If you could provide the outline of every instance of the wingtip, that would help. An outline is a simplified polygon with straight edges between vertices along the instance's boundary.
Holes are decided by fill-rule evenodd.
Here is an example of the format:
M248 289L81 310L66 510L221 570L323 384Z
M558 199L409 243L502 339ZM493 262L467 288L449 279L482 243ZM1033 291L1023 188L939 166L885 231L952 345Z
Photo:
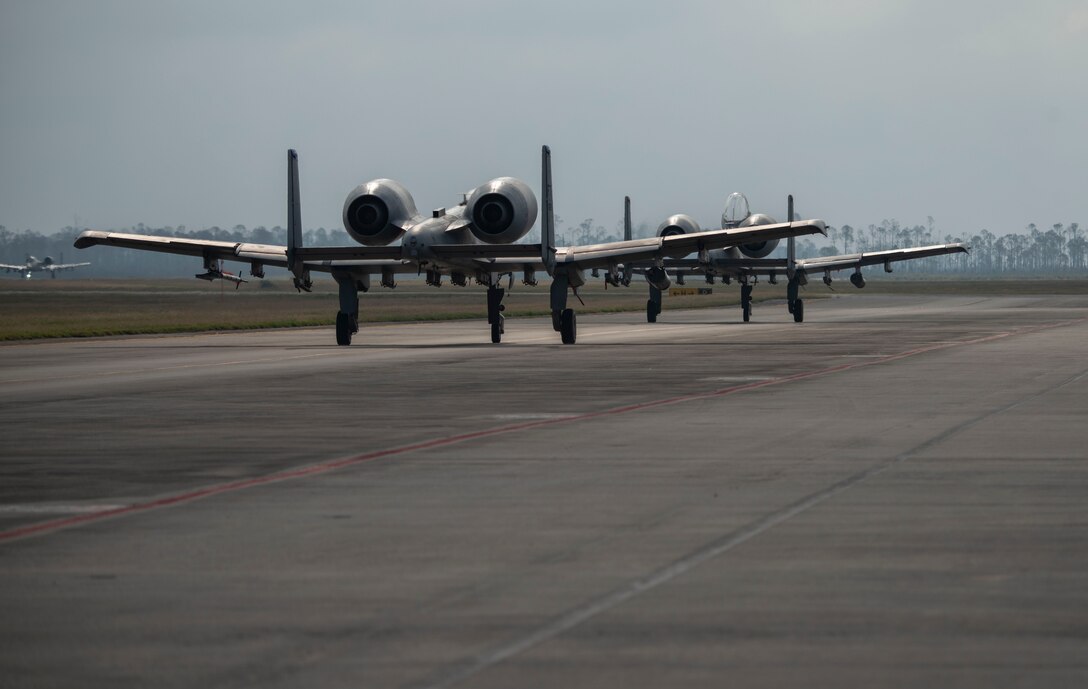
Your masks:
M81 249L89 247L100 243L100 240L105 238L106 233L100 231L90 230L85 230L79 234L74 242L75 248Z

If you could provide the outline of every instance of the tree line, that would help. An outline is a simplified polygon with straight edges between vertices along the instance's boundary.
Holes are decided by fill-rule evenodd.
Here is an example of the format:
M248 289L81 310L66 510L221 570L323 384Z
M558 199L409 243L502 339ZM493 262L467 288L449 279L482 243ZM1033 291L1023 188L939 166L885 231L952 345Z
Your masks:
M1019 275L1040 274L1055 275L1088 273L1088 241L1077 222L1052 224L1047 230L1030 223L1024 232L998 236L985 229L968 237L938 232L931 216L924 225L902 225L894 219L862 228L849 225L828 228L828 238L798 238L798 256L809 257L923 246L928 244L966 242L971 252L896 264L896 272L920 274ZM0 225L0 263L21 264L27 255L50 256L57 262L89 262L93 264L68 275L90 277L176 277L190 275L202 268L190 257L99 247L81 251L72 246L81 229L69 226L49 235L30 230L15 232ZM249 228L239 224L229 229L214 227L191 231L183 226L150 227L141 224L115 231L221 241L286 245L286 231L282 226ZM623 239L622 219L610 230L588 218L573 225L556 216L557 242L562 245L595 244ZM305 229L303 239L305 246L353 245L353 241L343 229ZM644 221L635 227L635 237L650 237L656 229ZM524 241L539 242L539 230L533 230ZM783 242L775 255L783 258L786 252Z
M985 229L968 237L938 233L931 216L925 225L904 226L893 220L886 220L878 225L870 225L864 229L844 225L840 227L829 227L829 245L815 249L821 255L873 251L888 248L907 248L943 243L964 242L971 248L968 255L957 254L897 264L896 271L923 273L963 273L979 275L1062 274L1085 273L1088 269L1088 242L1077 222L1053 224L1049 229L1041 229L1033 222L1022 232L998 236Z

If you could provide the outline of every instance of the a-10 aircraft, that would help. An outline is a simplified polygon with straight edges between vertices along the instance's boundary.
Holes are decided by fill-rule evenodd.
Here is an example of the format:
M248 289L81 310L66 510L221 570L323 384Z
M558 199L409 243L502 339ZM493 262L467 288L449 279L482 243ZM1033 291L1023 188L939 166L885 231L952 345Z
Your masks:
M777 284L779 275L787 279L787 307L796 322L804 321L804 302L799 296L799 288L807 284L808 276L822 273L823 282L830 287L832 283L831 272L852 269L850 280L857 289L866 286L861 267L881 264L890 274L893 262L968 251L967 244L957 243L810 258L796 258L794 237L787 237L787 258L767 258L780 244L775 239L709 251L696 257L671 258L654 265L634 263L634 273L644 274L649 284L649 298L647 302L647 321L653 323L662 310L662 292L671 286L670 273L682 286L685 276L703 277L711 285L717 277L726 285L735 279L740 283L742 315L744 322L750 321L752 306L752 292L760 276L766 277L771 284ZM721 227L734 229L776 225L776 221L768 215L751 213L747 199L742 193L733 193L728 197L722 217ZM669 216L658 228L658 235L665 238L702 232L699 224L687 214ZM625 223L628 233L630 225L630 199L626 201ZM787 219L794 218L792 194L788 199Z
M77 248L105 245L195 256L202 258L205 272L196 277L203 279L240 279L221 270L222 260L248 262L251 276L263 278L265 266L288 267L299 290L311 290L311 271L329 272L338 284L340 305L336 320L336 342L347 346L358 329L359 293L370 290L372 274L380 277L381 287L394 288L396 273L425 274L428 285L439 286L446 275L454 285L463 286L471 279L487 288L488 319L492 342L499 343L504 332L502 279L507 276L511 287L516 273L526 285L535 285L537 272L544 271L552 278L550 297L553 325L565 345L576 342L576 316L567 305L568 295L586 283L585 270L603 271L609 284L629 284L633 262L643 262L653 270L667 260L695 254L706 256L714 249L776 242L781 238L827 232L821 220L766 224L572 247L556 247L550 149L542 147L542 202L541 243L515 244L533 228L538 213L537 198L526 182L510 177L498 177L467 192L457 206L420 214L410 193L396 181L381 178L359 185L349 194L342 208L344 227L359 246L303 247L297 153L288 151L288 246L249 244L84 230L74 243Z
M18 272L24 275L25 279L31 279L34 272L50 272L52 278L56 279L56 272L70 270L79 267L90 265L88 262L68 264L60 263L56 263L52 257L48 256L40 260L33 256L28 254L25 263L21 265L7 264L0 264L0 268L4 269L7 272Z

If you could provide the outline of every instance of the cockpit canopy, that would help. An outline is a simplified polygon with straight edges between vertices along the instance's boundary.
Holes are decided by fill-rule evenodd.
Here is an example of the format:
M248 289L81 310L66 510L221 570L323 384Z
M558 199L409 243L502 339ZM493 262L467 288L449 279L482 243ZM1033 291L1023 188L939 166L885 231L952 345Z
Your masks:
M751 215L748 201L744 194L739 192L733 192L727 199L724 211L722 215L721 226L724 230L738 227L743 221Z

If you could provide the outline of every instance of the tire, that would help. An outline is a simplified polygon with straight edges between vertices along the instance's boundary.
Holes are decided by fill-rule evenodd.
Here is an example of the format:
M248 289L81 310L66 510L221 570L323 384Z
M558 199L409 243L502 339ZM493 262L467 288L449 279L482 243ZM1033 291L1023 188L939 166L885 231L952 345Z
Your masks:
M797 299L794 304L793 313L794 321L799 323L804 321L804 315L803 300Z
M749 304L742 305L742 312L743 322L747 323L750 322L752 308Z
M497 322L491 324L491 342L497 344L501 342L502 328L500 324Z
M576 340L576 319L575 312L571 309L567 309L562 312L560 319L560 331L563 344L574 344Z
M351 344L352 336L352 324L350 315L338 312L336 319L336 341L339 346L347 346Z
M658 311L653 300L647 300L647 308L646 315L648 323L655 323L657 320Z

